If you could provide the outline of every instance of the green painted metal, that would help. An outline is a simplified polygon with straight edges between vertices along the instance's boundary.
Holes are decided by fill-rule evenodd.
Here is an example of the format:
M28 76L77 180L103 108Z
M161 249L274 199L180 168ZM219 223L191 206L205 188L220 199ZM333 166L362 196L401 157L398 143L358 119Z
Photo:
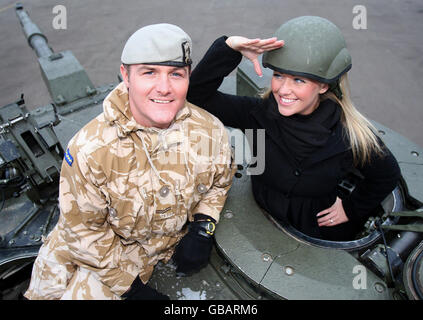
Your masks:
M94 86L80 63L70 51L63 51L63 52L51 55L47 57L40 57L38 60L44 82L45 82L50 94L57 105L62 105L93 94L96 92Z
M55 104L62 105L96 93L95 88L84 69L71 51L65 51L58 53L54 53L47 43L47 39L35 23L32 22L28 15L23 9L22 4L16 4L16 14L22 27L25 36L28 40L28 42L37 55L42 77Z
M408 194L422 206L423 204L423 149L403 136L375 121L371 121L377 129L381 138L394 155L396 158L401 169L401 172L408 188Z
M423 299L423 240L413 251L408 257L403 270L403 280L406 292L409 298L415 300L419 300Z

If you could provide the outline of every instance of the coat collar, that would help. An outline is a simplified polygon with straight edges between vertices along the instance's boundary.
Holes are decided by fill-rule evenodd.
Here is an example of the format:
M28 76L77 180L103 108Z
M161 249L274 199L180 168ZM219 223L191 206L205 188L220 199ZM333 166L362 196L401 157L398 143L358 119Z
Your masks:
M124 137L131 133L140 130L148 132L157 132L161 130L166 130L168 129L148 128L143 126L136 122L130 110L128 94L128 90L123 81L114 89L113 89L105 99L103 103L103 110L105 118L111 125L114 125L118 128L118 137ZM191 115L191 109L188 102L186 102L184 107L179 111L169 127L171 127L175 124L185 119Z
M259 128L264 128L266 134L283 152L287 157L292 166L304 168L344 152L348 151L351 147L347 137L345 136L344 127L341 121L338 122L334 129L325 146L316 151L313 155L306 159L300 164L293 157L286 146L280 134L280 130L278 128L278 123L275 118L275 114L272 108L270 99L265 99L263 103L259 107L254 109L251 113L252 117L256 120Z

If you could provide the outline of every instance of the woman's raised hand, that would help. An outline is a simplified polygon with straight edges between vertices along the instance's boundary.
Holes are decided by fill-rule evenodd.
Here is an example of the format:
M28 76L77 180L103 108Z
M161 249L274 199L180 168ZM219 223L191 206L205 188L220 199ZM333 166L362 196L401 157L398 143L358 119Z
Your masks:
M283 46L285 41L279 40L275 37L267 39L250 39L240 36L232 36L226 39L226 44L234 50L239 51L242 55L248 59L253 63L255 71L259 76L262 76L262 72L258 58L259 55L266 51L269 51L277 49Z

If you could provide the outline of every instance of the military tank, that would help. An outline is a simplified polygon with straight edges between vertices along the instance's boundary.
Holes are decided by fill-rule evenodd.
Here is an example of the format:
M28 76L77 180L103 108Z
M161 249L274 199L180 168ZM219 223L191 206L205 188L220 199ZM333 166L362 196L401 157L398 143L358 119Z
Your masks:
M244 155L238 162L238 169L215 234L215 243L209 264L199 272L189 277L179 277L172 264L157 264L149 285L177 300L192 299L199 300L256 299L336 299L353 300L423 299L423 196L422 149L402 136L376 122L373 122L385 143L397 158L402 171L402 178L399 185L381 204L381 210L371 217L355 240L339 242L321 240L306 236L291 226L278 224L256 204L252 192L250 175L254 169L250 164L254 161L248 142L240 131L227 128L239 154ZM55 52L50 48L46 37L31 20L21 4L16 4L16 13L29 44L36 54L42 77L51 95L52 103L29 111L26 107L23 95L14 102L0 108L0 299L19 299L27 287L33 262L44 238L56 223L59 215L58 198L58 180L65 147L72 136L84 125L102 111L102 101L117 83L98 87L94 86L83 68L71 51ZM264 77L258 78L249 62L242 62L238 68L236 78L225 81L220 89L225 92L254 96L266 86L271 75L265 71ZM359 173L355 177L341 182L339 187L342 192L351 192Z

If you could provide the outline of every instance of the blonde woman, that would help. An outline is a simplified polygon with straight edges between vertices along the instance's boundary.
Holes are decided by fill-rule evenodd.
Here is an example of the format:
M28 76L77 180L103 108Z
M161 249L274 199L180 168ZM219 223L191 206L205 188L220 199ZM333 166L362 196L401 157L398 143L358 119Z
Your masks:
M267 39L252 39L236 36L219 38L215 41L192 73L187 100L204 108L218 117L225 125L242 129L265 129L265 155L256 155L265 159L265 171L260 175L251 176L254 196L259 205L281 223L288 223L304 234L317 238L337 241L352 240L360 230L369 216L375 213L381 202L396 186L401 175L396 159L376 135L369 121L357 111L350 99L347 74L351 67L351 58L340 30L331 22L323 18L311 16L305 16L289 20L276 31L275 37ZM269 91L261 98L244 97L225 94L217 90L224 78L236 68L243 56L251 60L258 75L262 74L258 58L263 53L263 66L274 70ZM337 185L351 173L358 170L361 176L351 194L341 193Z

